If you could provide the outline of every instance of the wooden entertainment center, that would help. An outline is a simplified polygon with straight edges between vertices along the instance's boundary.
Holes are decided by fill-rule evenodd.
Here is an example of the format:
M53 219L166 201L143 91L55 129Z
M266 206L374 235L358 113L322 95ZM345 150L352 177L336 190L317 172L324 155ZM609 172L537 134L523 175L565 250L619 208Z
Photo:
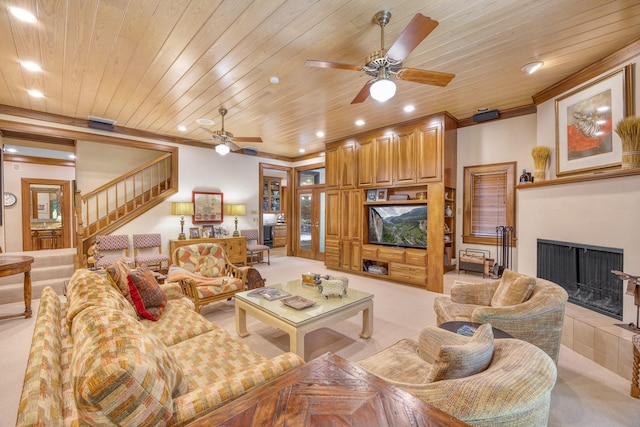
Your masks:
M447 113L440 113L413 121L399 124L328 143L326 151L326 223L325 264L328 268L388 279L442 293L444 272L454 269L451 259L455 257L456 173L457 147L456 120ZM415 205L427 203L427 249L393 247L370 243L368 233L368 206ZM368 200L367 193L369 189L386 190L386 201ZM363 265L380 266L366 271Z

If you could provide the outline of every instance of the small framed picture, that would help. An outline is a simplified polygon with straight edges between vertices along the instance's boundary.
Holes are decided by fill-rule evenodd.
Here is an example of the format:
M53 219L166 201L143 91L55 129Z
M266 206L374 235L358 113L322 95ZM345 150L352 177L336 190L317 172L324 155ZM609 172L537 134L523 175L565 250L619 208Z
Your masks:
M377 190L375 189L369 189L371 190L367 190L367 202L375 202L377 198Z
M214 235L212 237L218 238L222 238L223 236L222 227L215 227Z
M379 189L378 188L377 193L376 201L386 201L387 199L387 189Z
M202 238L210 238L214 237L214 226L212 225L203 225L202 228Z
M195 227L193 227L188 230L190 230L189 237L193 239L200 238L200 232L199 228Z

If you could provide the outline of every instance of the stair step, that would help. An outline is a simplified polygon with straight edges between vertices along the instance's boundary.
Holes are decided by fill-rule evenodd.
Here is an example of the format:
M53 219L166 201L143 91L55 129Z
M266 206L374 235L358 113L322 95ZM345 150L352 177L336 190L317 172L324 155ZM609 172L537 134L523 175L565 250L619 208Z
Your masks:
M74 272L74 256L76 253L76 249L58 249L56 250L49 250L22 252L13 252L5 254L7 255L18 255L33 256L34 260L31 270L32 294L32 299L40 298L43 287L52 286L58 294L63 294L64 283L70 279ZM24 278L23 274L9 276L0 278L0 304L23 301L24 295L24 288L23 284Z

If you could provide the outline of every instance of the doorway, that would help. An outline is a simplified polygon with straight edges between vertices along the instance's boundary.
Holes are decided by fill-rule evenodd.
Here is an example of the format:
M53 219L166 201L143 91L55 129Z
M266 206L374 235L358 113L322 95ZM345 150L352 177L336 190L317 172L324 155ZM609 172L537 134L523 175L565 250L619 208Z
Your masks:
M24 251L33 251L49 249L71 248L71 196L70 185L69 181L30 178L22 178L21 182L22 210L22 239Z
M325 193L324 189L316 189L300 188L297 190L296 207L296 214L298 229L296 242L297 256L317 260L324 260L325 246L325 223L324 219L325 203Z

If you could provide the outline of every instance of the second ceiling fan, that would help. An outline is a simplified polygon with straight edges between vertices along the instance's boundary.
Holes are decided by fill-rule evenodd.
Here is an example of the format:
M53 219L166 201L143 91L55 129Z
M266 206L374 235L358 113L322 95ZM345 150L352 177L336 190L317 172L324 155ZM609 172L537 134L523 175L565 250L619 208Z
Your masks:
M224 107L220 107L219 112L221 116L221 130L215 130L213 131L207 128L203 127L202 128L208 131L215 140L220 141L215 147L216 152L222 155L226 154L230 151L238 151L242 149L234 143L236 142L240 142L263 143L262 139L259 137L236 137L230 132L224 130L224 117L228 111Z
M366 83L353 100L352 104L364 102L370 94L375 99L382 103L395 95L395 84L389 78L393 76L400 80L443 87L448 85L455 75L446 73L410 68L402 68L402 61L437 27L438 22L419 13L415 15L396 41L387 51L384 46L384 28L391 18L391 12L384 10L379 12L374 16L374 20L381 28L381 49L370 54L366 59L365 65L356 65L316 60L309 60L305 61L306 66L362 71L374 78Z

